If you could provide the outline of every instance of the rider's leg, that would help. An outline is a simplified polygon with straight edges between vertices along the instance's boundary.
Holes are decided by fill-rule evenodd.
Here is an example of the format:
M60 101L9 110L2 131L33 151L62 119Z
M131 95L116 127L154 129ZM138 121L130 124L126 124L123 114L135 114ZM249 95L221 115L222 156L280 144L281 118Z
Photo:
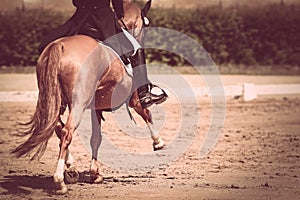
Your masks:
M162 89L155 85L151 84L148 78L147 73L145 57L144 51L139 44L137 44L135 39L131 36L125 33L125 29L117 34L105 40L104 43L114 49L123 61L125 65L132 65L133 69L134 83L137 88L140 102L144 108L146 108L154 104L159 104L163 102L167 99L168 95ZM155 87L162 91L158 94L153 93ZM131 54L136 53L133 55Z
M138 49L136 53L131 59L131 61L133 68L134 83L137 88L138 93L140 101L140 102L144 108L146 108L154 104L159 104L165 101L168 97L164 90L157 86L152 84L149 80L148 78L146 66L145 56L144 49ZM153 88L158 88L161 92L157 94L153 93Z

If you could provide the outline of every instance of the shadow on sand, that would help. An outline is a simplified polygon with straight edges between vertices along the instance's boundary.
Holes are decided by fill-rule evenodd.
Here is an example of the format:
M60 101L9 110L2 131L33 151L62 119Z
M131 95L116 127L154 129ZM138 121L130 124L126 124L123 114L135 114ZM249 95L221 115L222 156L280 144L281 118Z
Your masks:
M18 195L22 194L27 195L31 194L34 191L32 190L36 190L40 189L45 192L50 193L51 193L55 190L55 185L53 181L53 177L40 175L33 175L35 176L29 175L11 175L7 176L4 176L3 180L1 180L0 185L3 189L8 190L5 192L1 193L1 195L5 195L9 194Z
M0 187L5 190L7 191L0 193L0 195L6 195L10 194L15 195L28 195L35 192L33 191L36 190L41 190L49 194L53 194L55 193L55 189L56 187L52 176L36 175L7 175L1 180L0 181ZM89 179L87 179L87 172L79 172L79 179L78 183L89 183Z

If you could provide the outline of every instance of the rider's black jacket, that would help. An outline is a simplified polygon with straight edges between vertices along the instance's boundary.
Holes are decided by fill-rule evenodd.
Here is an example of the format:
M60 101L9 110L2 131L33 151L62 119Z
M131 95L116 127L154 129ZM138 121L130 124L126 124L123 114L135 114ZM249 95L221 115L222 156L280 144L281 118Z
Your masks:
M40 54L46 46L51 42L59 38L78 34L82 34L90 36L101 41L103 41L120 32L118 28L117 22L117 18L121 19L124 15L123 4L123 0L72 0L73 5L77 8L75 12L72 17L61 26L56 29L49 35L44 38L41 43L38 50L39 50ZM116 49L120 49L120 41L110 40L108 45ZM112 1L113 8L115 11L114 13L110 6L110 1ZM115 50L119 53L119 50ZM128 46L129 44L124 45Z

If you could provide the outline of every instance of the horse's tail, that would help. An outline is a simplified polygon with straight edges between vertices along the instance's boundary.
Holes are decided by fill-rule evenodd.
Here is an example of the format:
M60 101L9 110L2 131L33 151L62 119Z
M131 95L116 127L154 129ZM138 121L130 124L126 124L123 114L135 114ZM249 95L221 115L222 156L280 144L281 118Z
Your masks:
M35 149L37 149L32 158L40 158L45 152L48 141L54 132L59 119L61 102L61 90L59 81L58 77L58 73L60 62L61 53L63 49L63 44L59 43L53 43L48 46L40 57L37 66L36 70L38 83L39 92L38 99L35 112L31 120L27 123L23 124L26 128L23 135L30 135L27 141L17 147L12 153L19 157L26 155L33 151Z

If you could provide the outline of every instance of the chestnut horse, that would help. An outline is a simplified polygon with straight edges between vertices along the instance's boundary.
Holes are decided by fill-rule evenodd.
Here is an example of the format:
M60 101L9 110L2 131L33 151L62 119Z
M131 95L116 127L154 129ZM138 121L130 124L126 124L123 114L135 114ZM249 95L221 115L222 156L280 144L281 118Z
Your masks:
M79 125L85 109L91 108L95 111L93 122L97 122L101 125L102 110L117 108L129 98L129 106L133 108L142 117L149 127L153 141L154 149L159 149L163 147L164 143L157 133L153 132L151 114L149 110L143 108L139 102L137 92L132 90L133 86L133 80L131 76L127 74L123 63L112 49L104 45L85 35L78 35L68 37L61 38L51 43L47 46L39 57L36 69L39 92L38 99L35 112L31 120L27 124L28 130L24 133L29 136L28 140L16 148L13 152L18 157L24 156L35 150L33 158L42 156L46 148L48 141L55 131L60 140L60 148L58 160L57 169L54 175L54 181L57 186L57 193L67 193L67 188L64 182L64 167L71 168L73 164L73 159L68 150L74 132ZM124 10L125 12L124 21L131 33L138 41L142 41L143 19L150 7L152 1L148 1L143 9L139 9L136 5L124 0ZM101 143L101 134L99 129L93 128L91 141L92 151L92 160L90 168L91 179L95 182L102 182L102 177L98 172L98 166L96 161L98 149ZM65 125L61 119L65 111L68 107L68 115Z

